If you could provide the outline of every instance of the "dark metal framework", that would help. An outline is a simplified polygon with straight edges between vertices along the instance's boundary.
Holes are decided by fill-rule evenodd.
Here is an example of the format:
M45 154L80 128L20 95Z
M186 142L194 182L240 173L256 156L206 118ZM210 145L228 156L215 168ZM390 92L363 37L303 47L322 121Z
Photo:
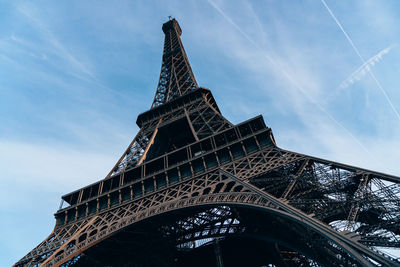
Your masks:
M161 71L156 93L153 101L152 108L156 107L198 88L195 78L192 71L180 38L182 31L176 20L172 20L169 22L164 24L162 28L165 34L164 49L163 53Z
M284 150L276 146L271 129L266 126L261 115L235 126L223 117L209 89L198 88L180 39L181 30L176 20L172 19L163 25L165 40L161 72L156 94L151 109L139 115L137 120L140 130L118 162L105 179L63 196L62 200L69 205L57 211L55 228L47 238L18 262L15 266L182 266L190 265L241 266L399 266L398 260L382 252L381 248L400 248L400 178L385 174Z

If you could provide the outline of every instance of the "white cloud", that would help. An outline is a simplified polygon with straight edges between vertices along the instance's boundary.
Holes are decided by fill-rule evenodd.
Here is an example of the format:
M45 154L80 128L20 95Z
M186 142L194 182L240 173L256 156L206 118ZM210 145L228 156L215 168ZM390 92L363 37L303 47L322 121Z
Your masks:
M364 63L355 71L339 85L341 86L339 87L346 88L358 81L369 72L374 65L382 60L382 57L390 52L390 50L395 46L393 45L390 46L380 51L375 55L370 58Z
M229 97L227 105L231 107L233 114L246 113L263 113L268 116L272 109L275 114L280 108L282 113L287 111L294 120L299 119L303 127L293 127L288 123L280 125L280 129L272 128L280 147L356 166L388 173L400 174L400 170L396 161L400 156L399 152L394 148L398 142L395 138L378 138L367 131L363 133L355 132L355 122L338 120L344 116L335 116L340 110L330 111L329 105L333 103L325 101L332 85L326 85L316 72L313 60L318 57L324 63L324 51L319 52L316 48L319 44L314 44L309 47L303 47L294 40L284 39L284 43L273 51L266 50L253 40L253 36L249 36L221 7L210 1L212 5L221 16L220 18L226 20L229 24L222 22L214 23L214 29L208 28L206 34L214 36L213 29L217 32L224 32L224 39L219 40L221 52L230 56L244 68L249 70L242 75L244 79L251 73L251 78L258 86L254 88L246 88L246 95L252 94L272 99L273 107L251 102L240 94L237 100L234 93ZM380 60L382 56L390 51L392 46L383 50L370 60L369 65L375 63ZM254 12L242 13L242 18L250 23L252 19L260 20L254 17ZM268 31L259 28L258 36L263 36L268 44ZM380 122L370 120L371 128L383 129ZM281 38L289 34L284 28L280 28ZM314 53L307 54L308 49ZM390 131L398 131L396 127ZM277 20L275 27L280 24ZM247 107L251 103L251 110ZM237 37L241 35L241 40Z
M31 184L37 187L42 187L45 191L62 190L76 188L104 178L113 165L116 160L116 155L106 150L93 152L77 147L70 147L66 144L56 144L52 145L46 144L36 144L20 142L13 142L5 140L0 140L0 162L3 176L2 181L3 185L8 182L8 178L12 177L12 182L22 184ZM3 191L3 195L8 193Z
M24 5L19 5L17 8L29 21L38 32L42 36L46 42L46 49L48 52L52 51L53 55L61 56L69 65L71 69L73 74L83 79L96 79L92 68L88 67L88 63L83 61L72 54L66 46L59 41L59 40L42 19L43 16L37 15L38 9L31 5L28 6Z

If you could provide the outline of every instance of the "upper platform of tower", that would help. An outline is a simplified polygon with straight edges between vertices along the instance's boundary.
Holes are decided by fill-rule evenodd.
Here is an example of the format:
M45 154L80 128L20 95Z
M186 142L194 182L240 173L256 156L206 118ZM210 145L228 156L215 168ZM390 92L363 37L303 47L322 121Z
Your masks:
M217 113L221 113L213 96L209 89L199 87L196 81L194 74L192 70L182 42L180 38L182 30L177 20L171 17L167 22L163 24L162 29L165 35L164 46L163 50L161 71L154 99L150 110L144 112L139 115L136 122L140 128L147 122L156 118L160 117L166 113L171 112L171 110L183 108L188 103L200 98L204 99L214 108Z

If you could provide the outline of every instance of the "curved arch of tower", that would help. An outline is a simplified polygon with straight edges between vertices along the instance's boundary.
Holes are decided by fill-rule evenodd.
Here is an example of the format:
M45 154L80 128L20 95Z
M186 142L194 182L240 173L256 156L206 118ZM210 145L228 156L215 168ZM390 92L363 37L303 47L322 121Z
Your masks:
M400 261L382 252L384 248L400 249L400 178L393 176L277 148L271 129L266 126L261 115L236 125L229 122L221 113L209 89L198 87L180 38L182 31L176 19L171 19L162 26L165 38L160 77L151 109L139 115L136 123L141 129L106 178L63 196L63 201L68 205L55 212L56 224L52 233L40 244L14 265L17 266L266 266L400 266Z

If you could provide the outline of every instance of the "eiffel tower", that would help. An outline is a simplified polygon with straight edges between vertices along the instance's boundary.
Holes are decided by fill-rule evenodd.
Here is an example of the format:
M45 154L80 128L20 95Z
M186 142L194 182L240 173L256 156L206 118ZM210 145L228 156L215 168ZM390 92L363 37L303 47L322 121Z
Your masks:
M236 125L223 117L209 89L198 87L180 38L182 31L176 19L171 19L161 26L165 36L160 77L151 109L139 115L136 123L141 129L106 178L61 197L68 207L61 208L55 213L56 223L54 230L45 240L14 265L17 266L254 266L400 266L399 260L383 252L382 248L400 249L400 178L389 175L285 150L277 147L271 130L266 125L261 115Z

